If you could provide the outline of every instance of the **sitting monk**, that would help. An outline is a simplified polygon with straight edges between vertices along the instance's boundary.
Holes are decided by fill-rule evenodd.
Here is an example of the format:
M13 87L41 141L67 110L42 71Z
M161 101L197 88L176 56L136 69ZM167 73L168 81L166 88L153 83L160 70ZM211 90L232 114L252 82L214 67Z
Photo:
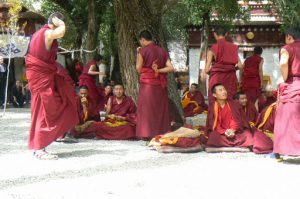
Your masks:
M75 128L71 131L75 138L94 138L94 130L90 128L87 127L89 127L95 122L101 121L100 120L100 116L98 111L97 110L97 106L92 99L91 101L90 98L88 94L88 87L84 85L82 85L81 87L80 85L79 93L77 97L77 111L80 122L79 124L75 126Z
M273 85L267 85L263 91L263 93L259 97L256 102L255 105L259 113L262 112L263 109L269 106L275 102L277 101L277 97L278 96L274 95L274 90L272 86Z
M186 117L192 117L198 114L200 114L204 111L207 111L207 105L205 104L205 100L201 92L197 90L197 84L193 83L191 86L189 91L184 94L182 101L182 104L185 118Z
M114 87L114 96L110 97L107 104L106 119L102 122L98 122L92 125L96 128L95 133L97 139L123 140L129 139L131 138L135 138L136 122L136 106L132 98L124 95L124 88L122 84L116 84Z
M274 124L276 112L276 103L274 103L270 105L271 106L265 108L259 116L257 120L256 125L257 130L254 132L253 147L253 152L259 154L261 154L272 153L273 149L273 140Z
M238 92L235 96L235 100L237 100L242 107L242 108L245 113L250 126L253 127L254 127L255 124L258 116L258 113L253 103L249 101L248 100L246 94L242 92Z
M207 122L207 132L208 136L207 147L237 147L242 148L251 147L253 144L253 139L251 131L245 115L241 107L236 103L238 102L228 100L227 96L227 92L225 88L222 84L215 84L212 88L211 92L215 98L215 102L209 108Z

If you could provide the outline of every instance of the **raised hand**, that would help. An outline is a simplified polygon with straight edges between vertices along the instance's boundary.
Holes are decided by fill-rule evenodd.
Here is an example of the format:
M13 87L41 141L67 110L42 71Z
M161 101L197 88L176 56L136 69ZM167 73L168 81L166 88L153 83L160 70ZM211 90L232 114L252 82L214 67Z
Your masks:
M57 27L60 26L65 25L65 23L63 21L56 17L55 16L52 20L53 25Z

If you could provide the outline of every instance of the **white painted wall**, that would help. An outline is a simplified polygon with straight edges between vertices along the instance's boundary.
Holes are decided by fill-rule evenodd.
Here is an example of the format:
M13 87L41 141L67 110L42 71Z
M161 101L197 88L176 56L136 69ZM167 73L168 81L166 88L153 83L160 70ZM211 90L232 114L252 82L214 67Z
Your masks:
M200 64L199 60L200 58L200 48L190 48L189 51L189 68L190 86L193 83L198 83L199 72Z
M187 48L185 42L181 41L170 41L172 42L168 42L168 45L169 55L173 65L177 72L178 71L187 71L187 64L186 66L187 60Z

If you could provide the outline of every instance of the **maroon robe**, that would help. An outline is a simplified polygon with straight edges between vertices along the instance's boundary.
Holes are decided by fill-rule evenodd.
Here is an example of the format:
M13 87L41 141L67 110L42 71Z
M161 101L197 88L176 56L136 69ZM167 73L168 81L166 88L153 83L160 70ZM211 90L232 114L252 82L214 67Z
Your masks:
M211 89L215 84L220 83L224 86L227 91L229 100L232 100L237 91L237 83L236 70L235 66L238 62L238 46L229 42L224 39L220 39L219 41L218 39L216 44L212 45L211 50L214 54L215 55L215 59L210 71L209 78L209 88L208 90L209 104L213 104L215 100L212 94Z
M96 82L96 75L92 75L88 74L88 72L91 66L93 65L97 66L97 64L95 60L90 60L85 66L82 73L79 77L79 86L80 86L84 85L88 87L89 93L89 95L92 101L94 101L94 103L99 104L101 99L102 93L102 92L101 88L97 87Z
M119 105L118 103L115 96L111 96L113 97L110 97L111 103L111 109L109 113L109 114L113 114L117 116L121 116L126 118L126 120L127 124L121 126L115 127L108 126L106 123L108 121L99 122L95 123L92 128L96 128L95 133L97 139L119 140L124 140L128 139L133 138L135 137L136 123L136 106L134 102L131 97L125 96L124 96L123 100Z
M196 105L192 103L190 103L183 109L185 118L186 117L192 117L198 114L200 114L208 108L206 104L205 105L205 101L204 97L200 91L196 91L193 96L190 92L187 92L184 98L186 97L190 99L190 101L193 101L197 103L199 108L196 110L195 111Z
M247 98L250 102L255 103L261 92L261 82L259 72L259 65L261 62L263 58L258 55L252 55L245 60L244 65L245 65L243 74L242 87L243 92L247 95Z
M274 152L285 155L300 155L300 124L299 120L300 116L300 41L296 41L293 43L282 47L287 50L289 54L288 71L288 77L286 81L280 85L280 89L279 106L278 105L275 121L274 134Z
M265 108L259 116L256 123L256 129L254 133L253 146L253 152L259 154L261 154L272 153L273 149L273 140L265 134L268 133L274 133L274 124L276 112L276 106L277 105L273 104L268 107Z
M99 102L99 108L98 106L99 111L105 111L105 106L107 105L108 99L113 95L111 94L106 95L105 92L104 88L101 88L101 94L102 92L101 97L101 98Z
M152 68L153 61L157 61L158 68L162 68L166 66L166 63L168 59L168 53L162 48L153 43L152 43L142 48L140 53L143 59L143 65L140 76L140 84L138 100L137 109L137 119L136 134L138 138L152 138L158 135L166 133L170 130L169 110L168 101L167 74L159 73L157 76Z
M255 124L256 121L258 116L258 113L253 103L249 102L246 103L248 104L244 107L242 107L244 112L245 112L245 113L247 120L248 121L254 124Z
M29 136L29 149L39 150L46 147L58 138L63 136L65 132L71 129L78 123L78 119L76 107L76 98L74 86L74 83L68 74L67 70L57 63L56 59L58 48L58 44L55 39L50 50L46 50L45 39L45 31L51 28L47 25L45 25L37 32L33 36L31 40L28 54L26 57L26 74L31 94L31 124Z
M222 109L217 102L211 106L209 108L207 122L207 131L208 137L207 146L210 147L249 147L253 145L253 139L251 131L250 133L250 128L244 113L241 106L237 102L233 101L228 101ZM227 138L224 134L227 129L232 129L236 130L235 137L231 138Z
M262 110L269 106L278 100L277 99L275 96L268 97L264 97L262 94L260 97L259 95L258 102L258 111L261 112L262 112Z

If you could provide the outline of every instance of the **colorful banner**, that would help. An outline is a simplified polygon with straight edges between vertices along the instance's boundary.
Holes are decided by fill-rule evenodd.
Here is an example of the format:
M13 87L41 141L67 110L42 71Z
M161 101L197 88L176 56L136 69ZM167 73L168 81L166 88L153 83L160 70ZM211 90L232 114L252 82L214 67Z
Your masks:
M24 57L26 54L29 46L30 38L31 37L19 36L12 36L8 34L0 34L0 56L7 58L9 57L9 53L11 50L11 58L20 57Z

